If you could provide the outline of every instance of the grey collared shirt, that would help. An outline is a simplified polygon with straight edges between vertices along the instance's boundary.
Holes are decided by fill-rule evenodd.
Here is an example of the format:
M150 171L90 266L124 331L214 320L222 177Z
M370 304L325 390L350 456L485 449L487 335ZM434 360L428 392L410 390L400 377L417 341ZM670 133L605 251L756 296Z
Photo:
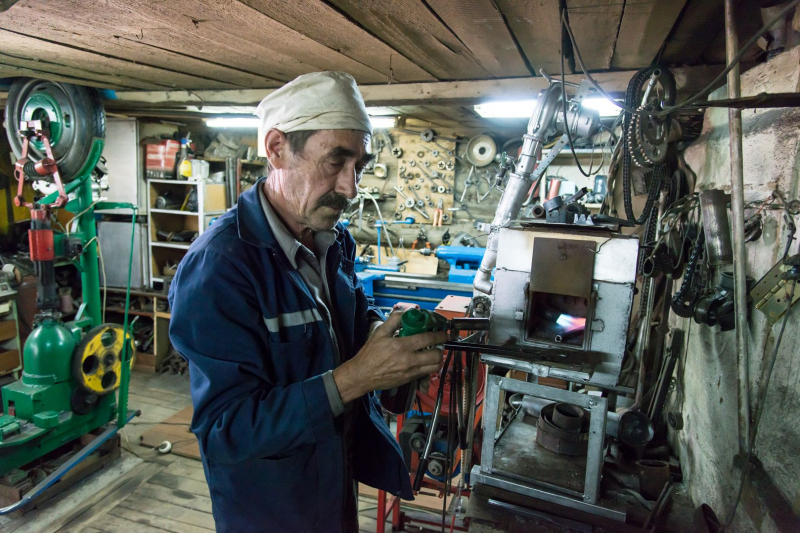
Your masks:
M312 251L301 243L291 234L275 212L263 191L260 187L259 195L263 211L277 241L293 268L296 268L308 287L327 326L333 343L334 353L334 363L337 367L340 363L337 330L335 320L330 311L331 307L330 303L331 299L326 272L326 265L328 258L328 251L337 238L338 232L335 228L328 231L319 231L314 233L314 250ZM345 412L345 408L331 371L322 375L333 416L337 417Z

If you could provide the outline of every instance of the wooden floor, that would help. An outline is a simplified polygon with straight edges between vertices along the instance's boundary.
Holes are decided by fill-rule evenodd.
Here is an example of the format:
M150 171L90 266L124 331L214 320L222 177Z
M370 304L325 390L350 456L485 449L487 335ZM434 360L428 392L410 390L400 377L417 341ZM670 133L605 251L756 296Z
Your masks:
M132 375L130 401L131 408L141 410L142 414L123 430L123 448L122 457L66 491L19 518L0 517L0 532L31 533L64 532L101 532L116 533L139 532L172 532L176 533L214 531L214 525L208 488L200 461L170 455L162 455L139 445L139 436L154 424L163 421L191 403L187 376L157 375L138 371ZM359 503L359 522L361 532L375 532L377 501L362 496Z

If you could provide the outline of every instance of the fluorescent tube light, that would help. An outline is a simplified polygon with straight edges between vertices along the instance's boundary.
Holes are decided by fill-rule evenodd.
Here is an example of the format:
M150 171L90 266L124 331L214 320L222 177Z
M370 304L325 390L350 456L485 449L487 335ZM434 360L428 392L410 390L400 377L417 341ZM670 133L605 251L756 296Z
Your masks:
M616 117L621 113L621 108L617 106L603 96L593 96L583 100L581 105L586 108L598 111L601 117Z
M499 101L486 102L474 106L474 110L482 117L487 118L523 118L530 117L537 101L537 99L531 100Z
M251 118L247 117L232 117L228 118L216 118L208 119L206 122L207 127L212 128L230 128L253 129L257 129L260 123L260 119L256 117Z
M370 116L370 121L373 129L386 129L395 127L395 116L389 117L384 116L378 117L374 116Z

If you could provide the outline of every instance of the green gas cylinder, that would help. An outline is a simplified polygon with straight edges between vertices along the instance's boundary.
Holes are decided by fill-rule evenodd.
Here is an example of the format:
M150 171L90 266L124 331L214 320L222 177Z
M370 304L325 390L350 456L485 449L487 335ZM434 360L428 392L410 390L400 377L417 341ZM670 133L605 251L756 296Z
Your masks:
M428 332L448 330L448 319L441 315L432 311L416 309L407 309L401 317L401 326L398 336L406 337ZM417 380L399 387L381 392L380 400L383 407L388 411L395 414L403 414L412 408L417 389Z

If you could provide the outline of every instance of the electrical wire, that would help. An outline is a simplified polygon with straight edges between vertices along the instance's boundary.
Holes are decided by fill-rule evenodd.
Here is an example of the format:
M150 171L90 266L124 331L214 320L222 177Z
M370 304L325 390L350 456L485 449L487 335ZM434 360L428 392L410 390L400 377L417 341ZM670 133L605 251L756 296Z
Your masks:
M562 10L561 21L567 32L572 45L575 57L585 77L599 93L618 107L631 114L657 116L665 116L680 109L690 106L712 91L741 60L746 52L777 23L781 20L800 3L800 0L793 0L780 11L755 34L737 53L726 68L703 89L695 95L676 105L665 107L660 111L652 113L641 110L636 110L624 104L619 103L605 91L599 85L589 73L584 64L570 26L566 19L566 10Z
M584 171L575 151L573 140L567 114L567 100L565 82L564 52L562 46L560 57L561 73L561 80L562 106L564 125L569 142L571 152L576 165L581 174L586 177L590 177L592 176L594 153L594 146L592 153L592 159L590 162L589 172ZM565 20L565 9L562 13L562 20ZM602 161L601 165L594 174L596 174L602 167Z
M79 221L80 217L87 213L90 210L97 204L104 200L102 198L92 202L91 204L82 211L74 215L73 219L68 223L72 226L73 222L76 226ZM68 236L70 236L71 230L67 229L66 234Z

